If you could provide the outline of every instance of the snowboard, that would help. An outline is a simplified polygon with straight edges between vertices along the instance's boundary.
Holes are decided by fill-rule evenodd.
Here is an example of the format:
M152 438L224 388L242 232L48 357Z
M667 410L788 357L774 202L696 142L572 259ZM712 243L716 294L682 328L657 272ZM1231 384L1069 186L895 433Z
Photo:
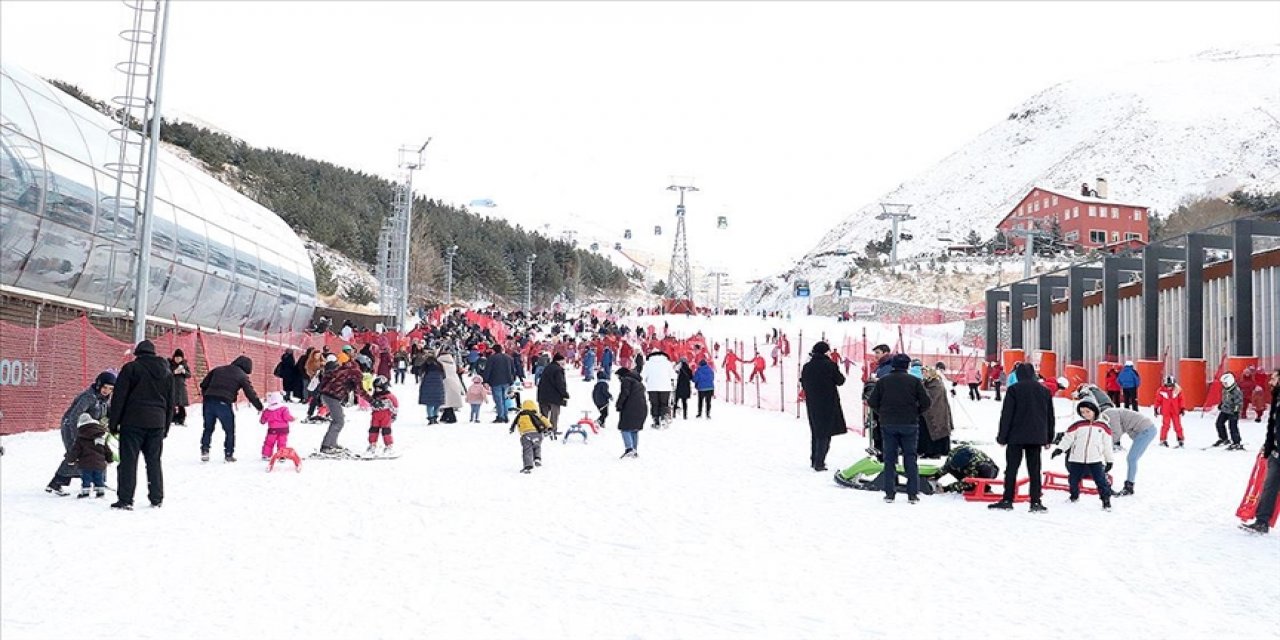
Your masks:
M1244 496L1236 512L1237 516L1243 520L1250 520L1255 518L1259 500L1267 470L1267 459L1259 453L1249 479ZM1277 496L1277 508L1273 510L1269 523L1269 527L1275 527L1277 522L1280 518L1280 496Z

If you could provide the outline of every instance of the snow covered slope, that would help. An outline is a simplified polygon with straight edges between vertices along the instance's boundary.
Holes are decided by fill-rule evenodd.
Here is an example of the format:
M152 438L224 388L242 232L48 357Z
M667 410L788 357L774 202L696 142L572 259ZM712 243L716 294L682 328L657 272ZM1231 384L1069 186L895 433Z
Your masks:
M1077 194L1080 183L1106 177L1112 200L1151 206L1165 215L1189 194L1222 195L1234 189L1280 190L1280 44L1248 50L1204 52L1191 58L1144 64L1084 77L1052 86L1014 109L1006 118L936 165L862 208L829 231L797 267L803 277L815 262L852 262L852 256L831 255L864 251L868 241L883 238L890 223L875 220L881 202L912 204L917 220L903 226L913 238L899 245L899 257L932 254L943 248L946 236L958 241L972 229L985 239L993 234L995 225L1034 185Z

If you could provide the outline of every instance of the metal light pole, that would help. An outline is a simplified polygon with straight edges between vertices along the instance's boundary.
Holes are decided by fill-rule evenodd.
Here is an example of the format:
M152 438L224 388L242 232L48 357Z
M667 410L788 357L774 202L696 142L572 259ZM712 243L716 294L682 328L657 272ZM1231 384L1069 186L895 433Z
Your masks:
M452 304L453 298L453 263L458 251L458 245L452 245L446 249L447 278L446 279L446 304Z
M897 265L897 247L899 239L899 223L917 219L908 213L912 205L908 204L903 204L881 203L882 213L875 218L878 220L883 220L888 219L892 221L891 251L890 262L891 267Z
M1023 278L1030 278L1033 270L1033 259L1035 242L1037 237L1042 237L1051 238L1053 234L1033 228L1033 223L1036 219L1023 216L1009 219L1014 223L1026 221L1026 229L1013 228L1008 232L1012 235L1024 237L1024 265Z
M149 278L150 274L149 267L151 252L154 215L156 163L161 125L161 108L163 95L164 69L170 3L166 0L159 7L163 13L160 30L157 34L159 41L154 104L149 124L146 178L142 214L142 226L139 239L137 268L133 306L134 334L134 344L146 339L146 316L148 305Z
M721 286L721 278L727 275L727 273L718 271L714 271L706 275L715 278L715 310L717 314L721 313L721 300L720 296Z
M537 257L537 254L531 254L526 259L526 292L524 308L526 315L531 313L532 305L532 269Z

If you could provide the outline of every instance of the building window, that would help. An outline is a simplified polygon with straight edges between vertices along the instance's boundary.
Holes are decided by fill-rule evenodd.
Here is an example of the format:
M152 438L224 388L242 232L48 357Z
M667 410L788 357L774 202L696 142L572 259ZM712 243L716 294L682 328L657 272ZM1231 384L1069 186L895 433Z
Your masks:
M1017 215L1019 215L1019 216L1023 214L1023 207L1024 206L1020 205L1019 206L1017 209Z
M1052 195L1054 196L1051 196L1052 205L1057 207L1058 203L1058 198L1056 195Z
M1072 217L1074 218L1078 218L1080 214L1079 213L1079 207L1077 206L1072 208Z
M1079 231L1069 231L1064 236L1064 240L1068 242L1074 242L1078 241L1079 237Z
M1047 209L1050 205L1050 200L1047 196L1043 202L1043 206Z
M1142 221L1142 209L1134 209L1133 213L1135 221Z
M1038 200L1033 203L1033 212L1039 212L1040 208L1040 204Z
M1120 238L1120 235L1118 231L1112 231L1111 234L1112 242L1118 242Z
M1106 232L1101 230L1090 230L1089 237L1090 242L1096 244L1106 244Z
M1097 217L1097 207L1092 205L1088 206L1088 217Z
M1126 234L1126 240L1133 240L1142 241L1142 233L1128 232Z
M1119 208L1117 207L1112 207L1111 210L1111 217L1114 219L1119 219Z

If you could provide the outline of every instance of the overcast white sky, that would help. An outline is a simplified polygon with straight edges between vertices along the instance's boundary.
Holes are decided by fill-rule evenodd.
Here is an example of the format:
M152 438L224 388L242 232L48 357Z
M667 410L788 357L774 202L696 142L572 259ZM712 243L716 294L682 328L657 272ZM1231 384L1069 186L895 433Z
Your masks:
M418 192L457 203L492 197L504 216L533 226L567 213L593 218L614 232L673 224L674 195L664 191L671 175L693 175L703 190L689 200L695 258L729 267L737 281L778 271L813 246L829 227L997 123L1022 101L1052 84L1113 66L1192 54L1205 49L1275 41L1280 30L1280 2L902 2L634 2L249 2L180 0L172 11L164 107L199 117L257 145L282 148L368 172L394 176L398 146L434 137ZM120 91L123 81L112 65L124 55L116 33L125 26L126 12L120 3L4 0L0 3L0 60L73 83L103 99ZM706 221L728 213L733 242L715 242Z

